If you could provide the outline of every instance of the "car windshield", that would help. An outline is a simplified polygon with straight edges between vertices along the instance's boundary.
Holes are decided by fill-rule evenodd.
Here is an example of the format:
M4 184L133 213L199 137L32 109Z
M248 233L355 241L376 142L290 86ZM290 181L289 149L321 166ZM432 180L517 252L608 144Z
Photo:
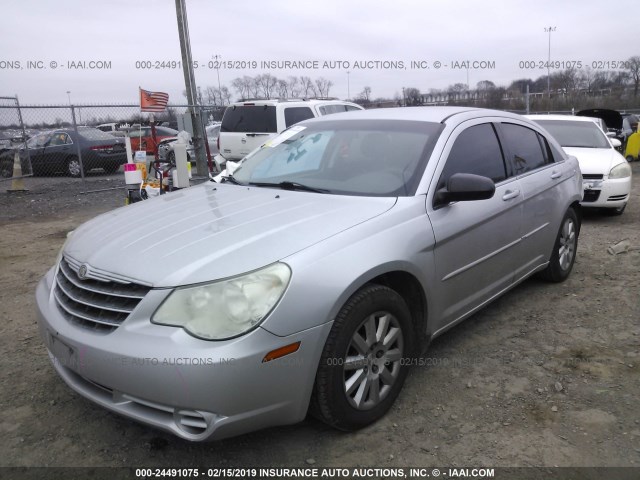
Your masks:
M244 184L263 184L262 186L283 186L283 182L289 188L312 189L335 194L372 196L409 196L414 194L431 151L442 128L441 124L435 123L402 121L326 121L304 125L293 126L247 157L233 175L235 181Z
M536 120L535 121L549 132L560 144L563 147L598 148L612 148L607 138L594 122L590 121L554 120Z
M83 139L88 140L114 140L114 136L110 133L104 132L96 128L79 128L78 133Z
M43 147L51 136L51 132L44 132L36 135L30 138L27 142L28 148L38 148Z

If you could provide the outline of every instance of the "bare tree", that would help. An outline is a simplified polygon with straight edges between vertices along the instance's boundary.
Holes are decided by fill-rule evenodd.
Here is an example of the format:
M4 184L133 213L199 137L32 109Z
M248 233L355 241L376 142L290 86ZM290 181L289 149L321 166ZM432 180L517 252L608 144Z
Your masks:
M637 97L640 84L640 56L633 56L628 59L628 73L634 87L634 97Z
M578 75L578 88L586 90L587 94L591 94L594 82L595 75L593 70L587 65L585 69L580 71Z
M496 88L496 86L493 81L485 80L481 80L483 81L479 81L476 85L476 89L479 91L483 92L487 92L492 90Z
M300 87L298 78L294 76L289 76L287 81L289 94L291 98L295 98L300 96Z
M299 76L300 84L300 90L303 96L303 97L307 98L311 96L317 96L316 92L316 88L313 82L310 77L306 76Z
M209 86L205 88L204 95L204 100L205 98L207 104L212 104L217 105L218 103L218 98L219 98L217 90L215 87L214 87Z
M231 93L227 87L226 86L222 86L221 90L220 88L220 93L221 105L229 105L231 102Z
M270 74L266 72L265 74L259 75L255 77L256 88L257 87L261 90L263 98L270 99L272 96L276 86L277 86L278 79Z
M332 85L333 87L333 82L324 78L325 77L321 77L317 79L316 78L315 84L317 88L317 91L320 97L328 97L329 91L331 87Z
M279 79L277 85L277 93L279 98L283 98L284 99L289 98L289 86L287 81L282 79Z
M261 88L260 82L258 81L258 77L246 77L250 80L248 82L248 86L250 93L250 97L253 98L260 98Z
M252 80L251 77L245 76L241 78L239 77L233 80L231 84L233 88L237 91L241 99L245 99L249 98L251 93L250 88Z
M419 89L411 87L404 89L404 94L406 105L420 105L422 102L421 94Z
M366 86L365 86L363 90L363 91L358 94L358 98L362 100L363 102L368 103L370 102L371 88L372 87Z

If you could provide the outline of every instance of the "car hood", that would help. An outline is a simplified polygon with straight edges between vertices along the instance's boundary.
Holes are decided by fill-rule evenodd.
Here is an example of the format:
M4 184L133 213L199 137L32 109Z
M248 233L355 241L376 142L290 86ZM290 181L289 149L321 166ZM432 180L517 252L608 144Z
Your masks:
M397 198L350 197L273 189L208 183L141 202L106 213L84 224L73 233L65 247L65 255L89 266L90 271L105 273L114 278L147 284L154 287L170 287L209 281L241 274L268 265L381 214L393 207Z
M623 120L622 116L618 111L607 109L588 109L586 110L582 110L576 113L576 116L582 116L600 118L604 121L608 128L613 128L619 130L622 128Z
M568 147L562 147L567 154L575 156L578 160L582 174L599 174L608 175L610 170L616 165L626 161L621 155L612 148L590 148Z

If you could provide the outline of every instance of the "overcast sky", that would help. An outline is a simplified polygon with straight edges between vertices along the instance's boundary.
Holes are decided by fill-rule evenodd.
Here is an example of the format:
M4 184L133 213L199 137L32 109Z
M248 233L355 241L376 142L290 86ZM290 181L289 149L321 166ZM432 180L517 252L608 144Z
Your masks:
M549 38L544 27L557 27L551 35L551 60L582 63L583 69L594 62L619 61L640 54L639 28L622 27L629 4L615 7L600 0L553 1L487 0L430 1L330 0L316 1L186 0L193 58L200 63L195 80L200 87L217 86L217 71L207 65L218 54L226 62L257 62L257 69L219 69L221 84L229 86L235 77L269 72L280 78L305 75L315 78L322 76L334 82L329 94L341 98L354 97L366 86L372 87L371 97L391 97L402 94L402 87L416 87L423 92L461 82L475 86L481 79L507 86L514 78L536 78L547 73L545 69L521 69L520 61L542 62L547 60ZM185 103L183 73L181 68L152 70L136 68L136 61L181 61L174 0L136 1L129 0L79 1L23 0L4 3L0 63L0 97L17 94L23 104L68 104L69 94L73 103L137 103L138 87L170 93L170 103ZM318 70L261 70L260 63L269 60L319 61ZM453 68L453 62L494 61L495 68L475 69ZM404 69L372 68L375 61L402 62ZM349 76L346 68L322 68L325 61L349 61ZM110 69L89 69L88 61L110 62ZM70 69L68 62L87 62L86 69ZM411 68L411 61L427 62L429 69ZM27 61L37 62L44 68L27 68ZM360 69L354 62L367 62ZM433 68L436 61L442 62L439 69Z

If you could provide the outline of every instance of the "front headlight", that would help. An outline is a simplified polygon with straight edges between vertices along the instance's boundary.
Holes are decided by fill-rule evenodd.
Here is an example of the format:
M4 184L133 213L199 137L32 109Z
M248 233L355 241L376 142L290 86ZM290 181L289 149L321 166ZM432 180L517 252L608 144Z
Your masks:
M288 284L291 274L289 267L283 263L277 263L248 274L208 284L175 289L153 315L152 322L157 324L181 327L196 337L208 340L220 340L232 338L255 328L270 312L282 296Z
M616 179L625 178L631 176L631 169L630 165L626 162L619 164L612 168L609 174L609 179Z

